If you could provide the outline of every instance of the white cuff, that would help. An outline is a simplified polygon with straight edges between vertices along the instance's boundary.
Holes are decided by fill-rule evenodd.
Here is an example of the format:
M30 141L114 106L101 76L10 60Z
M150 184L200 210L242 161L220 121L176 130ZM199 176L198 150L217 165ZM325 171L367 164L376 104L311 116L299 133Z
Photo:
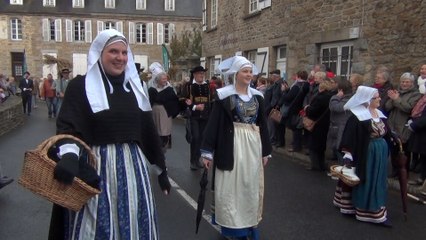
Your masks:
M353 160L353 158L351 153L350 152L346 152L342 151L345 153L343 157L345 159L346 158L351 160L352 162Z
M195 103L192 109L192 111L195 111L196 110L196 106Z
M59 155L61 158L64 154L69 153L73 153L79 156L80 148L76 145L78 144L72 143L73 144L67 143L69 144L64 144L59 147Z

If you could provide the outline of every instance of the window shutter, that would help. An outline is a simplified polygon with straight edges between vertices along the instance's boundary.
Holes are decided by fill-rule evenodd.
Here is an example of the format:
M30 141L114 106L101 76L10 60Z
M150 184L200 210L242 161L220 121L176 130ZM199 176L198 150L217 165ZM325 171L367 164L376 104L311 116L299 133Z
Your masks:
M164 43L164 27L162 23L157 23L157 45L160 45Z
M61 21L62 23L61 19L56 19L55 22L55 41L60 42L62 42L62 28Z
M97 21L97 34L98 34L102 31L104 30L104 22L102 21Z
M92 42L92 29L91 20L86 20L85 23L85 41L89 43Z
M73 33L72 31L73 21L69 19L66 19L66 42L72 42L73 40Z
M175 32L175 24L171 23L169 25L169 42L171 42L171 40Z
M42 20L42 35L43 41L49 41L50 30L49 27L49 19L45 18L43 19Z
M153 42L153 23L148 23L147 26L147 33L148 31L147 40L147 44L151 44L152 46Z
M116 30L122 33L123 33L123 22L122 21L118 21L117 23L116 21Z
M135 23L133 22L129 22L129 42L130 44L134 44L135 42Z

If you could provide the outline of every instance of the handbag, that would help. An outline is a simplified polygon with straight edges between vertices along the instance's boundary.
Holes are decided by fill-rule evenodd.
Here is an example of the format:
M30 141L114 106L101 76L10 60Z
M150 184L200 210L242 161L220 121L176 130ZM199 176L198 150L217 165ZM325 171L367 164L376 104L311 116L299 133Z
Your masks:
M281 112L277 109L275 108L273 109L272 109L269 115L269 118L278 123L280 123L282 118Z
M313 120L305 116L304 115L302 122L303 122L303 126L306 130L311 131L312 131L315 126L316 122L316 121Z

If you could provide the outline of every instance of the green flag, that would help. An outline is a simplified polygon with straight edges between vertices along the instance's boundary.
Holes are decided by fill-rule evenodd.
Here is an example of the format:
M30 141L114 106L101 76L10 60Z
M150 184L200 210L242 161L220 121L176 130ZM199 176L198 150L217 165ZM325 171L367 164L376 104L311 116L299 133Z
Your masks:
M163 64L165 72L168 72L169 68L169 54L167 49L165 45L166 44L162 44L162 54Z

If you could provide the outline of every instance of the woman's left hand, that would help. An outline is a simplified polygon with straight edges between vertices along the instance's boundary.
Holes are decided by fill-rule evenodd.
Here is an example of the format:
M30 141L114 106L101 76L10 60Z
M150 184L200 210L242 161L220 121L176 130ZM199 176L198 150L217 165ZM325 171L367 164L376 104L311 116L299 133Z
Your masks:
M264 157L262 158L263 166L266 166L269 160L269 158L268 157Z

